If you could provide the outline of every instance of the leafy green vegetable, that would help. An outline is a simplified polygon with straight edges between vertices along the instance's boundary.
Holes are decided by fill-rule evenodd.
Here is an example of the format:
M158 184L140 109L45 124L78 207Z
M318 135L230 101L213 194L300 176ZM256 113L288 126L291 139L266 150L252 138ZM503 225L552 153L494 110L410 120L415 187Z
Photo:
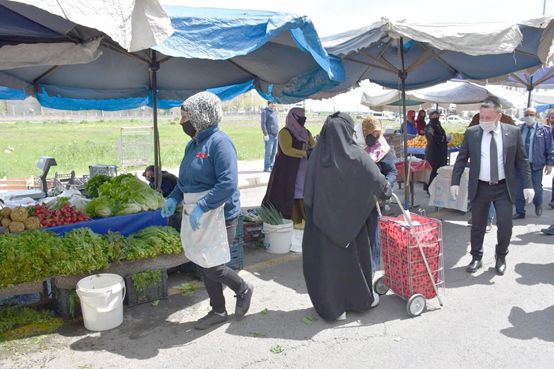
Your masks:
M104 183L112 181L112 177L106 175L100 174L96 175L89 179L85 185L85 191L91 199L92 198L97 198L99 195L99 187Z
M284 350L284 348L283 347L279 345L274 345L276 346L271 347L270 351L273 353L278 354L282 353Z
M49 333L63 325L63 320L59 318L55 318L51 316L50 312L45 310L39 311L26 307L3 307L0 311L0 342L10 339L21 338L34 334Z
M136 273L130 276L133 283L133 287L135 291L139 294L149 288L158 285L162 283L162 270L147 270L147 271Z
M182 246L179 233L173 228L168 226L160 227L152 226L154 227L148 227L132 235L128 239L129 247L126 254L126 260L136 260L150 258L165 254L167 255L176 254L183 252Z
M195 286L191 283L182 283L181 285L177 287L184 296L185 294L185 296L190 294L197 290L197 287Z
M68 232L62 237L48 231L31 231L14 234L0 235L0 289L27 282L36 282L55 276L81 275L104 269L112 262L119 262L123 260L136 260L181 253L182 249L179 233L171 227L157 227L153 226L144 229L127 238L118 233L109 233L103 236L94 233L88 228L79 228Z
M282 214L271 204L270 204L266 207L267 206L262 206L261 210L259 215L263 222L271 225L279 225L284 224Z
M86 207L86 213L91 217L108 217L112 215L112 205L109 199L104 197L98 197L90 202Z
M116 177L109 182L106 182L100 185L98 191L99 195L98 198L92 201L87 208L87 214L92 217L104 217L112 215L120 215L137 213L143 211L156 210L162 207L164 202L162 195L152 189L148 185L131 174L125 174Z
M304 324L308 325L312 325L312 324L319 319L316 318L311 316L307 316L306 318L305 316L303 320Z

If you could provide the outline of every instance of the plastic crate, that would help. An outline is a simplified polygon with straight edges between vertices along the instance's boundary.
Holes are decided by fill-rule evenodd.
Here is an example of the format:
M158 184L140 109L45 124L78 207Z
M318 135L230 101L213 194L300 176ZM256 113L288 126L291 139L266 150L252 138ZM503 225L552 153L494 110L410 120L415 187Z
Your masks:
M82 315L80 301L75 289L69 289L59 288L53 287L53 299L54 303L53 305L55 312L59 315L65 320L74 320L80 318Z
M241 238L240 240L236 240L233 244L230 249L231 259L226 265L233 269L238 270L242 269L244 266L244 243Z
M151 302L168 298L168 288L167 281L168 277L167 273L167 269L157 269L161 274L161 280L157 283L147 287L140 291L137 290L133 281L133 276L140 273L133 274L125 277L126 290L126 300L129 307L130 307L144 303Z
M263 241L264 237L263 230L263 222L244 222L243 229L244 236L243 237L245 243L255 243Z
M114 177L117 176L117 166L115 165L92 165L88 167L91 179L93 176L101 174Z

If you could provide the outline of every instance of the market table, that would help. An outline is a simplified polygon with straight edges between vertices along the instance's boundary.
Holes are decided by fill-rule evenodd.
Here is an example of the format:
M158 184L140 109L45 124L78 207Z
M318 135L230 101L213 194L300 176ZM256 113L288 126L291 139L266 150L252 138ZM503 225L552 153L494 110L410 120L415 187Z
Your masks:
M425 148L416 147L408 147L407 151L408 155L425 155ZM447 165L451 164L450 163L450 155L455 152L459 152L460 148L457 146L453 147L448 147L447 154L448 152L447 161Z

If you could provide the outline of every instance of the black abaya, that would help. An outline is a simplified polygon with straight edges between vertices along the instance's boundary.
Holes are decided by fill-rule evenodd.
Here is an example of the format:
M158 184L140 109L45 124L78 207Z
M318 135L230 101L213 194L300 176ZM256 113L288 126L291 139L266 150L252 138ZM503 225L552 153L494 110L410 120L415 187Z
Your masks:
M366 221L374 207L377 199L383 197L387 184L385 178L371 158L353 142L353 121L347 114L337 113L327 118L316 147L309 160L305 185L304 200L307 218L303 241L303 257L304 275L309 295L316 310L321 317L327 320L335 320L345 311L363 311L369 309L374 299L372 289L370 247Z

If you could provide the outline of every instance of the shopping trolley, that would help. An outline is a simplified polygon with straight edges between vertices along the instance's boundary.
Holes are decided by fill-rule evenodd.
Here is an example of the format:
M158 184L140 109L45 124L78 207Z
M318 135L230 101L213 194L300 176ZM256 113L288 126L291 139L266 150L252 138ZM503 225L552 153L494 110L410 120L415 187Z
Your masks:
M384 295L390 290L407 301L407 311L410 316L419 316L426 309L426 299L437 298L441 307L443 305L438 288L444 295L444 263L442 241L442 223L438 220L411 213L405 210L397 196L393 194L403 214L396 217L379 216L379 221L381 256L385 274L374 282L374 291L380 295Z

